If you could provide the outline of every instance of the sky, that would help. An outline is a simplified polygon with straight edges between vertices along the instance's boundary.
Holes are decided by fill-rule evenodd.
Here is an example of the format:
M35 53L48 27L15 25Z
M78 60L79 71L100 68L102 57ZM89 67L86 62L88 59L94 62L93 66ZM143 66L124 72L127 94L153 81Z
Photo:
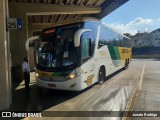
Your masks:
M129 33L133 35L134 35L138 32L150 32L156 29L160 28L160 0L130 0L124 4L114 11L112 12L104 18L101 20L111 27L118 31L122 33Z

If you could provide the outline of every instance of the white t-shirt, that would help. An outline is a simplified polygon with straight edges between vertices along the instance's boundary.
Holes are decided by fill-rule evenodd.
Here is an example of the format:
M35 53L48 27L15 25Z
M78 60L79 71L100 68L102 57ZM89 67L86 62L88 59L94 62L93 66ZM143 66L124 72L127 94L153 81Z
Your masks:
M28 63L27 62L23 62L22 67L23 72L25 72L25 69L27 69L27 72L30 72L30 67Z

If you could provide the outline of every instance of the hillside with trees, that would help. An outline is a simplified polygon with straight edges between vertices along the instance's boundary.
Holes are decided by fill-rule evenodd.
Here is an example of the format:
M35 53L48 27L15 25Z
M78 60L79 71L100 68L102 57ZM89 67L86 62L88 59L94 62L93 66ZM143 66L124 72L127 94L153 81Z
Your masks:
M147 56L153 57L158 56L159 59L160 56L160 29L156 29L158 30L155 30L149 33L137 33L136 35L132 36L128 33L123 34L131 38L131 42L133 50L133 56L141 55L145 56L143 55L149 55Z

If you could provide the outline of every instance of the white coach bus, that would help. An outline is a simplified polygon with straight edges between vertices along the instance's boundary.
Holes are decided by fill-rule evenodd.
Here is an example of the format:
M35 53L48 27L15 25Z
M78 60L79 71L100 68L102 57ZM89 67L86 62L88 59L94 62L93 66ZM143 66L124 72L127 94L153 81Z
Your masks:
M106 76L107 76L124 67L128 66L131 60L132 55L132 51L130 45L130 40L125 36L116 32L107 26L102 22L96 19L90 18L80 18L76 19L67 21L57 24L53 27L49 28L43 30L40 36L33 37L28 39L26 43L26 49L28 49L28 45L30 40L34 40L39 39L40 44L36 50L36 77L37 85L44 88L65 90L78 91L82 90L88 87L97 82L103 82Z

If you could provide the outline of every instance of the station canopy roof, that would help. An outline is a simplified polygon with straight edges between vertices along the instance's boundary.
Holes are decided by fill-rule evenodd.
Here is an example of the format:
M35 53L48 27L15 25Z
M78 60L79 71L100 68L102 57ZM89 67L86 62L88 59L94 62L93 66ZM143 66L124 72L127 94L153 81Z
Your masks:
M103 18L122 5L129 0L8 0L10 4L11 3L23 4L26 5L35 6L42 5L40 6L46 5L44 6L49 5L49 7L58 7L56 8L60 10L64 8L65 8L71 11L72 10L74 11L67 14L62 12L61 14L32 14L28 15L28 22L31 23L35 23L44 24L42 23L49 24L53 24L61 21L70 19L74 18L83 17L95 17L99 19L101 19ZM75 10L79 11L79 13L77 12L74 13ZM43 12L43 7L42 10Z

